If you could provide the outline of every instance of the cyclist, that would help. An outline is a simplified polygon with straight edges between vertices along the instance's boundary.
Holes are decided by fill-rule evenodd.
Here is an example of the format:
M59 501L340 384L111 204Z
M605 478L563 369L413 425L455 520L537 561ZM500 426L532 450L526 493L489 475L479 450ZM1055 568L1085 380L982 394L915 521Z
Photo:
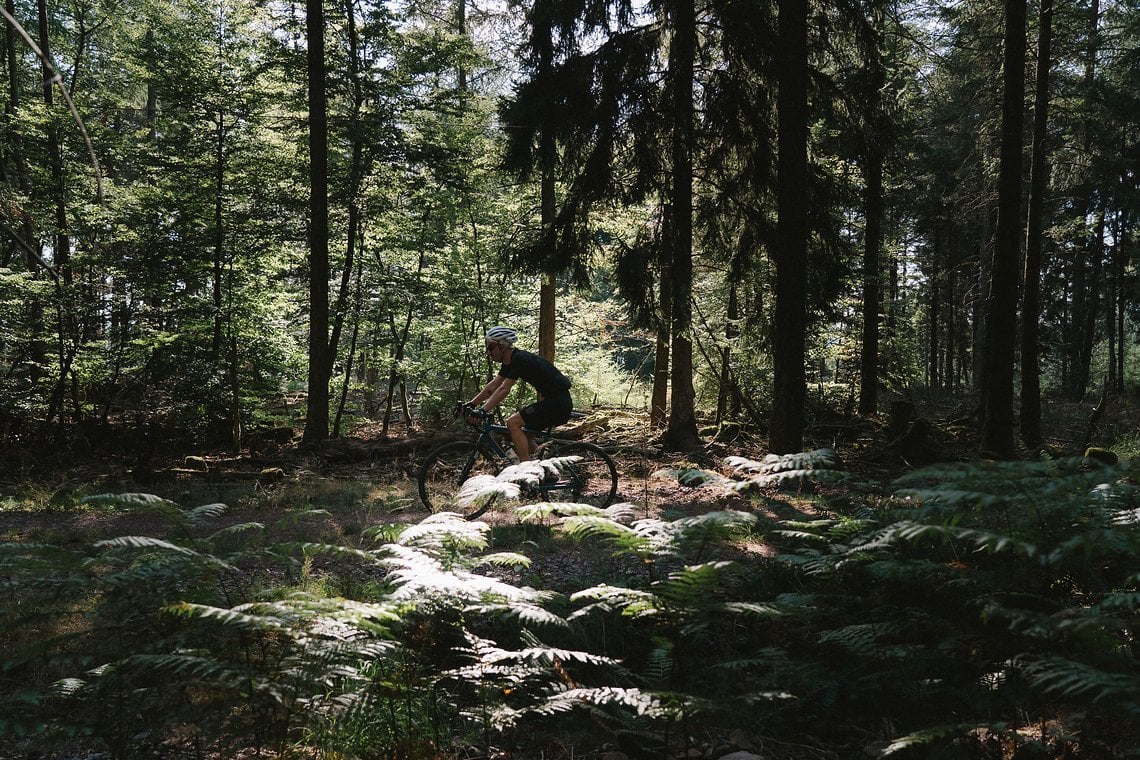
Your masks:
M572 411L572 403L569 391L571 383L553 364L541 356L514 347L517 337L516 331L507 327L495 326L485 334L485 348L489 358L502 365L498 373L468 404L473 408L482 403L483 410L492 411L507 396L516 380L521 379L533 386L539 395L539 400L515 412L505 422L511 438L513 448L520 462L529 460L535 448L533 436L526 433L523 428L543 429L564 423L569 419Z

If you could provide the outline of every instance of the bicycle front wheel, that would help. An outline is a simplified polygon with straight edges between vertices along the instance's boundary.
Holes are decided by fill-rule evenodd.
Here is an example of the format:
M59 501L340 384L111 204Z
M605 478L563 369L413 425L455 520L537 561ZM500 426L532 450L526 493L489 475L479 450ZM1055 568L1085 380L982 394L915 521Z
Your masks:
M540 454L543 458L577 456L579 461L568 464L555 481L542 483L540 491L544 500L556 502L581 503L603 508L614 502L617 492L618 474L615 464L600 446L586 442L572 442L558 445L547 444L542 447Z
M495 475L498 471L498 465L471 442L458 441L445 444L432 451L420 467L417 478L420 498L426 508L432 512L451 510L457 511L469 520L477 518L493 505L493 499L465 510L459 508L456 498L463 483L471 477L482 474Z

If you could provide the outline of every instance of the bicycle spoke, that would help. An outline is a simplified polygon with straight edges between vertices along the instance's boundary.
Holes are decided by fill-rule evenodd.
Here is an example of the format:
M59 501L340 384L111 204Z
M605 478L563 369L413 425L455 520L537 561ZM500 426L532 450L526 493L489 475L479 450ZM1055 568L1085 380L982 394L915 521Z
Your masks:
M499 470L498 464L481 452L471 442L452 442L439 447L430 454L421 467L418 476L418 486L421 499L427 509L433 512L444 511L461 511L456 499L462 485L468 478L482 474L495 475ZM469 519L475 519L493 505L493 499L462 513Z
M600 507L608 506L615 499L617 486L617 473L615 465L601 448L593 444L581 442L564 444L548 444L541 447L540 456L544 458L578 456L578 461L567 464L556 479L551 478L539 488L543 498L548 501L582 503Z

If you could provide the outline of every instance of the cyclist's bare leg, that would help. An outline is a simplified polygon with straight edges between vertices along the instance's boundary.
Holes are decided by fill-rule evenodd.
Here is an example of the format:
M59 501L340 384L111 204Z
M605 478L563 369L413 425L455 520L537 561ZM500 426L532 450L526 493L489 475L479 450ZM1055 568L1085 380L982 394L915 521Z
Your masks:
M524 421L521 415L516 412L506 419L506 423L513 447L520 461L529 461L533 445L533 439L524 432Z

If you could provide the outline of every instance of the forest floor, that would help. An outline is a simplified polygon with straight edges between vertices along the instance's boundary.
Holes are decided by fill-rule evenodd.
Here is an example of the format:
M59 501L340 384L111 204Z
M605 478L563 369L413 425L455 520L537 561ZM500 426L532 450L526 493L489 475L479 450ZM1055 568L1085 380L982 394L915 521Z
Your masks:
M442 440L463 435L459 428L434 433L396 429L386 436L368 424L341 439L303 448L293 439L238 455L217 451L173 452L165 457L137 452L105 453L66 460L60 455L28 459L28 452L0 452L0 541L85 542L125 535L162 536L168 524L160 517L75 508L76 496L100 493L145 492L169 498L184 509L219 501L231 507L223 522L266 521L302 509L306 517L281 522L282 539L352 543L369 527L383 522L414 523L428 515L416 497L414 476L419 459ZM619 468L619 500L634 504L639 516L671 518L736 507L754 509L756 504L718 488L685 486L662 471L680 467L722 469L726 455L762 459L767 452L761 434L725 428L701 430L707 444L700 450L683 454L664 452L644 416L623 410L592 414L574 433L610 450ZM968 402L930 406L934 413L897 419L832 418L813 422L805 448L835 448L848 470L884 485L909 469L931 463L977 459L976 425ZM1115 400L1096 411L1091 404L1052 405L1046 415L1048 444L1055 454L1080 455L1087 446L1135 446L1140 414L1135 404ZM585 575L603 576L620 568L583 569L581 555L552 554L538 558L533 570L551 590L570 585ZM108 756L78 745L70 753L28 754L26 742L17 754L0 739L0 760L30 757L59 760L92 760ZM805 506L793 499L767 501L768 508L786 511L773 517L790 518ZM492 511L481 518L495 527L516 522L508 510ZM770 548L758 544L745 550L764 555Z

